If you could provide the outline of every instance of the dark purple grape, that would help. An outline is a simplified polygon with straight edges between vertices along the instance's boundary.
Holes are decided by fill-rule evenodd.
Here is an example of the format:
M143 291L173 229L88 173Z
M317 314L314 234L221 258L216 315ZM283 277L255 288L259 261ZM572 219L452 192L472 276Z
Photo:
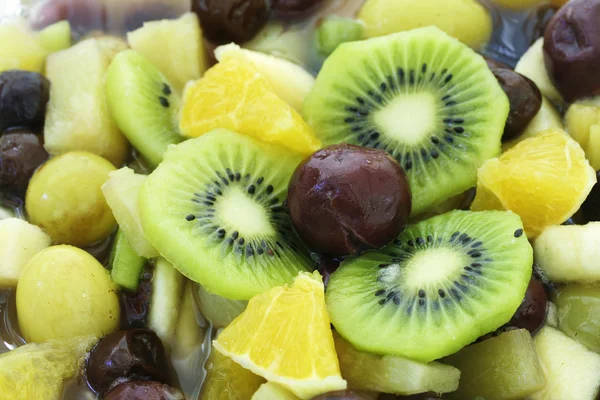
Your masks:
M19 70L11 70L0 73L0 131L4 131L9 128L20 127L39 130L43 127L49 95L50 84L49 80L39 73Z
M273 8L277 18L290 19L302 18L307 16L326 2L323 0L273 0Z
M596 183L581 207L581 211L585 220L590 221L600 221L600 184ZM600 171L597 171L597 179L600 183Z
M314 251L333 257L342 257L350 254L354 255L368 249L378 248L387 244L403 230L411 211L411 195L406 175L398 163L384 151L345 144L339 144L318 151L299 165L293 175L289 186L287 203L292 220L298 234Z
M548 299L546 291L542 282L534 276L532 276L524 298L521 304L508 324L509 326L526 329L533 334L541 327L545 320L546 314L546 308Z
M365 398L359 395L351 390L344 390L342 391L338 391L326 393L315 397L311 400L365 400Z
M134 292L120 291L119 297L121 312L121 319L120 323L121 329L126 329L145 328L150 309L150 302L152 290L152 284L153 270L150 268L146 268L143 273L138 289Z
M134 330L118 331L110 334L101 339L91 352L86 362L85 371L88 384L98 394L103 395L108 392L117 381L132 380L154 380L165 383L169 383L169 366L163 345L159 338L153 331L145 329L132 329Z
M27 188L29 181L36 169L46 161L49 156L44 148L40 137L32 133L11 133L0 136L0 187L9 191L19 196L23 196Z
M528 78L514 71L507 69L493 69L492 72L509 99L510 109L502 140L509 140L518 136L535 116L541 107L542 99L541 93L535 83Z
M155 381L129 381L118 385L107 394L104 398L104 400L185 400L185 398L180 391L169 386Z
M236 42L240 43L252 39L267 22L270 14L270 0L193 0L192 5L192 9L198 16L201 22L202 28L205 36L215 43L220 44L231 42Z
M594 96L600 94L600 31L600 0L571 0L561 8L547 26L544 37L544 55L545 65L550 77L567 102L572 102L582 98Z

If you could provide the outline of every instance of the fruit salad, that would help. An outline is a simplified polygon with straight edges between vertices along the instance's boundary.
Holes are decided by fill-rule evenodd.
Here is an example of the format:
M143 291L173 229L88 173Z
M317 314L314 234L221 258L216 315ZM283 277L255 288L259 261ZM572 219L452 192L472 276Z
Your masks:
M44 0L0 3L0 400L594 400L600 398L600 119L600 0Z

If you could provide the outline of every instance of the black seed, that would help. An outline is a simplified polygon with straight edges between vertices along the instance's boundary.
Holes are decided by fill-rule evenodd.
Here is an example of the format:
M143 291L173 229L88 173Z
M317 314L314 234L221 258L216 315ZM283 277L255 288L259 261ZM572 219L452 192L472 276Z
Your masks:
M376 140L378 137L379 139L380 133L378 132L373 132L370 136L370 137L372 140Z
M280 212L284 211L283 207L279 206L276 206L271 208L272 212Z
M165 108L169 108L170 104L167 98L160 96L159 99L160 104Z
M213 202L207 201L203 201L202 204L209 206L213 206L214 204Z
M420 298L422 299L419 299L418 304L419 302L419 306L425 306L425 302L426 303L424 299Z
M355 122L354 118L348 118L350 117L346 118L345 117L344 122L348 123L352 123Z
M165 83L163 83L163 87L162 90L164 94L168 96L169 95L173 92L172 91L169 85Z
M206 196L206 199L210 201L215 202L216 200L217 199L213 196Z
M222 195L222 191L221 190L217 188L216 190L215 188L215 193L218 195Z
M454 127L454 131L457 133L464 133L464 128L462 127Z
M400 297L397 295L395 295L392 300L393 300L393 301L395 305L399 305L400 303Z
M247 246L246 249L246 256L249 257L253 256L254 255L254 251L252 247L251 246Z
M427 241L431 243L433 242L433 237L432 235L428 235L427 237Z
M273 198L271 201L271 205L274 205L279 203L279 202L278 198Z
M481 253L479 252L469 252L470 256L473 258L477 258L481 257Z
M453 143L454 141L454 139L450 136L447 135L443 138L449 143Z
M447 94L440 99L444 102L450 99L451 97L451 95ZM449 124L453 121L452 120L451 118L445 118L443 121L444 123Z
M397 293L393 291L392 291L388 293L386 297L389 300L393 298Z
M411 70L409 73L409 84L412 85L415 83L415 75L414 70Z
M420 289L418 292L418 296L421 298L424 298L426 294L424 290Z
M446 294L443 289L438 289L438 294L441 298L445 298Z
M426 73L427 69L427 65L425 62L422 66L421 71L423 74Z
M471 267L476 268L482 267L480 266L483 264L477 263L473 263L472 262Z
M229 182L226 178L222 177L221 179L222 183L226 185L227 187L229 184Z
M187 215L186 218L187 221L191 221L195 220L196 217L195 216L190 214L191 215Z
M389 264L381 264L377 267L381 268L385 268L389 266Z
M407 243L409 246L414 247L414 242L413 240L409 240Z
M396 245L401 245L401 240L397 238L395 239L394 239L393 243Z
M236 172L235 175L235 180L239 182L241 179L241 174L238 172Z
M360 134L357 138L359 142L362 142L363 141L365 136L364 134Z
M378 302L378 304L383 305L386 303L387 299L384 298L382 299Z
M456 101L450 101L445 104L448 107L453 106L457 104Z
M223 229L219 229L217 232L219 238L221 238L221 239L225 237L226 231Z
M432 158L437 159L439 157L439 153L435 150L431 150L430 154Z
M355 113L358 112L358 108L354 107L346 107L346 109L347 111Z
M422 156L422 157L426 157L427 155L427 151L423 148L421 148L420 152Z
M481 243L483 242L479 241L474 243L471 245L471 248L476 248L481 246L483 244Z
M257 181L258 186L259 185L263 183L264 181L264 177L260 177Z
M439 139L436 137L431 137L431 142L435 144L438 144L439 143Z
M445 68L441 71L441 75L445 75L447 72L447 68Z
M380 89L383 93L384 92L387 90L387 84L384 82L383 81L380 85Z
M464 269L467 271L472 271L472 268L470 266L466 266Z
M239 233L238 231L234 231L231 236L232 239L235 240L239 237Z
M453 76L454 75L450 74L447 76L446 77L444 81L444 83L448 83L453 77Z
M514 237L518 238L522 236L523 234L523 229L517 229L514 233Z
M425 243L425 239L421 237L420 237L416 239L416 243L420 245L423 245Z
M384 294L385 292L385 290L383 289L381 289L375 292L375 296L380 296Z
M244 245L245 242L244 238L240 238L238 241L239 246L240 245Z
M458 241L462 241L461 242L468 238L468 235L464 233L460 235L458 239L460 240Z
M274 188L272 185L268 185L266 189L266 193L269 194L271 194L273 192Z
M358 113L360 116L367 116L369 115L369 111L367 110L359 110Z
M244 177L245 180L248 181L250 180L250 174L246 174Z
M260 255L262 255L264 252L263 248L259 247L257 249L257 253Z
M405 168L406 170L410 170L411 169L413 164L411 160L407 160L405 164Z
M256 189L257 188L253 185L250 185L247 190L248 193L250 194L254 194Z
M405 82L404 81L405 73L403 69L399 67L397 72L401 83Z
M460 118L457 118L456 120L455 118L453 122L457 124L462 124L464 123L464 119Z
M361 104L365 104L364 98L363 100L361 97L356 97L356 101Z
M453 242L460 234L460 232L454 232L451 237L450 240L450 242Z
M282 249L284 248L282 244L280 243L282 242L276 241L276 245Z

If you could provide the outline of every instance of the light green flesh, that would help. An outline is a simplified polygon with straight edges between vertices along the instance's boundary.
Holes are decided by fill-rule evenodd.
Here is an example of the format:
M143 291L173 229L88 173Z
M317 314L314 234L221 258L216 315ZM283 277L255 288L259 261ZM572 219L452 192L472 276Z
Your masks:
M246 309L248 302L239 300L230 300L208 292L200 285L198 285L196 292L198 307L203 316L211 322L215 328L225 328Z
M45 50L51 53L71 47L71 28L68 21L60 21L49 26L40 31L38 35L41 44Z
M498 336L467 347L443 361L452 365L461 370L460 386L457 391L449 394L449 399L464 400L480 398L487 400L518 400L523 399L543 388L546 383L543 370L535 350L533 341L528 331L523 329L509 331Z
M303 114L325 146L342 142L383 149L396 158L406 171L411 185L414 216L426 212L445 200L475 186L477 177L476 172L485 160L500 154L500 142L509 109L507 97L482 58L466 46L432 26L373 39L341 44L325 62L304 104ZM435 159L433 150L439 155Z
M146 236L159 252L189 278L201 284L207 291L229 299L246 300L273 287L291 282L300 270L310 270L312 264L308 254L294 232L289 217L283 209L282 204L286 197L290 177L301 158L280 147L261 142L249 137L224 130L216 130L168 149L162 164L148 177L140 193L139 201L142 223ZM249 193L251 185L255 190L253 194Z
M276 383L268 382L260 386L259 390L254 393L251 400L299 400L299 398L289 391Z
M432 391L438 393L452 392L458 388L461 372L454 367L435 362L427 364L396 356L380 356L359 351L354 348L338 334L334 332L334 341L339 360L342 377L347 381L350 388L361 390L408 395Z
M318 50L322 55L329 56L340 44L352 41L362 40L364 37L364 22L353 19L335 16L331 16L325 18L321 23L316 32L316 41Z
M113 246L110 263L111 269L111 278L116 284L125 289L133 291L137 289L140 281L142 272L147 260L137 254L128 241L123 232L119 230L116 235Z
M150 311L148 319L148 327L156 332L160 339L168 346L172 343L175 335L182 303L185 283L184 277L167 261L163 259L158 259L156 263L152 283L152 291L150 303Z
M107 99L111 113L119 128L132 144L154 168L159 164L168 145L181 142L183 138L179 133L175 116L178 112L181 100L179 95L167 80L151 63L138 53L132 50L127 50L118 54L112 62L108 70L106 80ZM164 97L169 103L169 108L163 107L159 101L159 97ZM170 94L163 92L166 84L171 90Z
M521 303L531 277L533 260L532 249L525 235L515 238L515 232L523 227L520 218L512 212L490 211L479 212L453 211L416 224L406 230L391 244L378 251L345 261L330 279L326 295L327 305L332 323L338 332L358 349L378 354L398 355L424 362L428 362L454 353L483 335L496 329L508 322Z
M584 345L593 351L600 352L600 288L598 287L579 285L571 285L559 289L556 293L554 301L558 309L559 329L575 340Z

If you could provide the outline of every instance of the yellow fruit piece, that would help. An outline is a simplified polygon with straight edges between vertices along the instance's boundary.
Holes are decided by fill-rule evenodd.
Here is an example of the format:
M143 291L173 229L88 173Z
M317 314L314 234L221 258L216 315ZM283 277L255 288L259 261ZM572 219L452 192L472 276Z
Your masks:
M324 298L324 289L320 275L316 272L312 274L301 272L291 286L276 287L250 300L247 309L222 332L213 344L218 351L230 357L239 364L270 381L280 384L302 399L308 399L326 392L346 389L347 382L342 379Z
M479 48L489 40L492 30L492 20L487 10L477 0L368 0L358 14L358 18L364 21L366 25L366 33L368 37L384 36L393 33L429 26L435 26L460 41L473 48ZM450 16L460 16L460 18L454 18Z
M227 129L252 136L263 141L276 143L294 151L304 154L309 154L320 148L320 142L314 135L311 128L293 108L276 95L266 79L259 73L251 62L233 57L228 57L207 71L203 78L187 86L184 95L184 105L181 113L180 128L184 136L197 137L217 128Z
M253 395L265 381L263 378L242 367L230 358L225 356L216 350L212 349L210 356L205 365L207 375L202 387L201 393L198 400L220 400L224 399L233 400L249 400Z
M580 144L585 151L588 159L593 168L597 170L600 169L600 99L594 98L573 103L568 109L565 116L565 122L568 133Z
M12 69L18 69L31 71L41 73L44 71L45 60L49 52L42 46L36 34L30 31L22 21L0 24L0 61L0 72Z
M561 224L577 211L596 182L596 175L586 158L583 150L578 143L560 130L553 129L541 133L534 137L524 140L498 158L488 160L478 171L477 194L471 207L473 211L486 210L511 210L521 217L528 237L535 238L545 227Z
M0 355L0 399L5 400L24 400L41 399L49 400L61 398L64 381L73 377L79 372L85 355L98 340L94 337L81 337L62 341L50 342L42 344L32 343Z
M547 2L546 0L493 0L494 3L502 7L514 10L523 10L531 8Z

